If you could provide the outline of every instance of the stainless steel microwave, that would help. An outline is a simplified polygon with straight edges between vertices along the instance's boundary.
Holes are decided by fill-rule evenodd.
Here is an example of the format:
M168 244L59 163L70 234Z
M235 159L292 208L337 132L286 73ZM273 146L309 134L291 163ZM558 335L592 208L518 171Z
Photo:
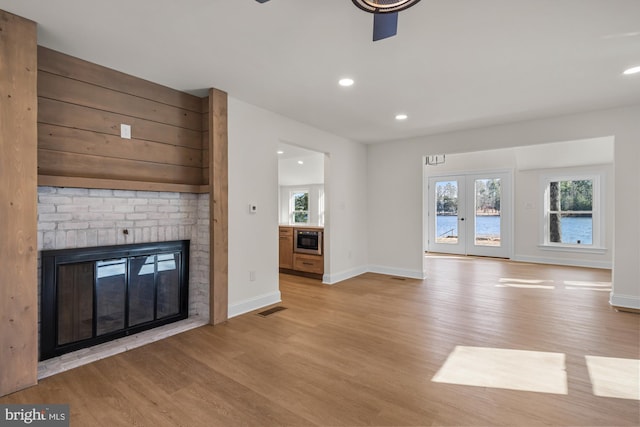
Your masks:
M320 230L295 229L294 244L294 252L318 255L322 255L322 236L323 232Z

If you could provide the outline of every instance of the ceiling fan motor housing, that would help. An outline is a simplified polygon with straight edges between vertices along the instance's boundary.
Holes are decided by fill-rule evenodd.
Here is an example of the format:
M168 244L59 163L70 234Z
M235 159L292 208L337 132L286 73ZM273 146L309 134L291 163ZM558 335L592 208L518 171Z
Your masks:
M357 7L365 11L372 13L392 13L404 10L418 3L421 0L352 0Z

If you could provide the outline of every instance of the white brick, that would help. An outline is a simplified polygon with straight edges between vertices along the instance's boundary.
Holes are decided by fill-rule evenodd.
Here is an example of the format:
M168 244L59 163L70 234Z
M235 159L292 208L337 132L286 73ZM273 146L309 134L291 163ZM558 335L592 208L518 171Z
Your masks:
M129 220L144 220L148 219L148 215L145 213L128 213L130 214L126 214L126 219Z
M99 230L98 231L98 244L102 246L105 245L111 245L115 244L116 240L115 234L115 230L111 229L101 229Z
M113 212L114 208L114 205L101 204L100 205L92 206L89 207L90 212Z
M84 230L80 230L76 232L76 241L77 247L86 247L87 245L87 232Z
M148 203L154 205L167 205L169 204L169 200L167 199L163 199L160 198L156 199L152 199L148 200Z
M64 231L56 231L55 234L55 248L58 249L62 249L66 247L66 232Z
M159 206L158 208L158 212L171 213L176 213L180 211L180 207L178 206L166 205L168 206Z
M56 223L54 222L38 222L38 228L37 226L38 231L44 231L55 230L56 228Z
M61 214L55 213L57 214L50 214L44 213L46 214L41 214L38 216L38 220L44 222L49 222L68 221L72 220L72 215L68 213Z
M57 208L53 205L51 205L39 204L37 210L38 213L55 213L56 209Z
M114 207L114 212L125 213L130 213L134 212L134 208L136 208L132 205L117 205L115 206Z
M115 221L94 221L90 222L89 227L92 229L100 229L111 228L115 228L116 224Z
M158 225L158 221L156 220L144 220L142 221L136 221L135 223L135 227L147 227L156 226Z
M176 199L180 198L180 194L182 193L172 192L159 192L158 195L160 198L171 199Z
M135 191L121 190L115 190L114 189L113 194L115 197L123 197L128 198L137 196Z
M46 250L55 248L55 232L53 231L48 231L43 233L43 241L42 248Z
M173 213L169 214L169 216L170 219L186 219L188 218L188 214L182 213Z
M73 197L73 200L72 198L74 204L92 206L100 206L104 205L104 199L100 197Z
M148 199L140 198L132 198L128 199L128 204L131 205L137 205L148 204Z
M157 212L159 208L157 205L135 205L134 208L135 212Z
M86 235L87 237L87 246L90 247L98 246L98 231L94 229L95 230L88 230Z
M59 188L57 192L59 193L57 194L68 195L80 195L80 196L89 194L89 190L84 188Z
M105 197L109 197L113 196L113 190L107 189L90 189L89 191L89 195L92 196Z
M88 211L88 207L87 205L79 204L65 204L56 206L57 213L69 213L82 212L86 212Z
M72 199L71 197L52 195L39 195L38 198L39 203L46 204L58 205L61 204L68 204L72 203Z
M85 229L89 228L89 223L87 222L62 222L58 224L58 229L61 230L74 230Z
M141 198L149 198L147 199L153 198L157 198L159 197L159 193L158 192L140 191L136 191L136 197Z
M37 194L52 194L57 192L57 188L53 187L43 186L38 186L37 192L39 193Z
M66 236L66 247L69 248L73 248L77 247L76 231L67 231Z

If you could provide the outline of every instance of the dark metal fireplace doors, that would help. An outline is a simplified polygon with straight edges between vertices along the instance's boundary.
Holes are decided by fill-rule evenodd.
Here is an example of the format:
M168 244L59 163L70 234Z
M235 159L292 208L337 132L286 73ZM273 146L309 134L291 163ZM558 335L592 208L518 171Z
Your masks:
M43 360L183 319L188 317L188 289L189 241L178 241L45 251L41 253L42 269L40 348L40 360Z

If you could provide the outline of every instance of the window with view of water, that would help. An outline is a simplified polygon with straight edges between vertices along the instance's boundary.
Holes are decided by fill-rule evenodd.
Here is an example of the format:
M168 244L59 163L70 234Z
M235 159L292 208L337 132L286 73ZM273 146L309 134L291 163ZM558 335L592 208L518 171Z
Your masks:
M545 215L546 219L545 244L554 245L597 245L597 211L598 200L596 196L598 189L598 180L594 178L575 178L573 179L551 179L547 181L545 192Z
M309 223L309 192L305 190L306 191L292 191L290 199L290 208L291 222L295 224L304 223Z

